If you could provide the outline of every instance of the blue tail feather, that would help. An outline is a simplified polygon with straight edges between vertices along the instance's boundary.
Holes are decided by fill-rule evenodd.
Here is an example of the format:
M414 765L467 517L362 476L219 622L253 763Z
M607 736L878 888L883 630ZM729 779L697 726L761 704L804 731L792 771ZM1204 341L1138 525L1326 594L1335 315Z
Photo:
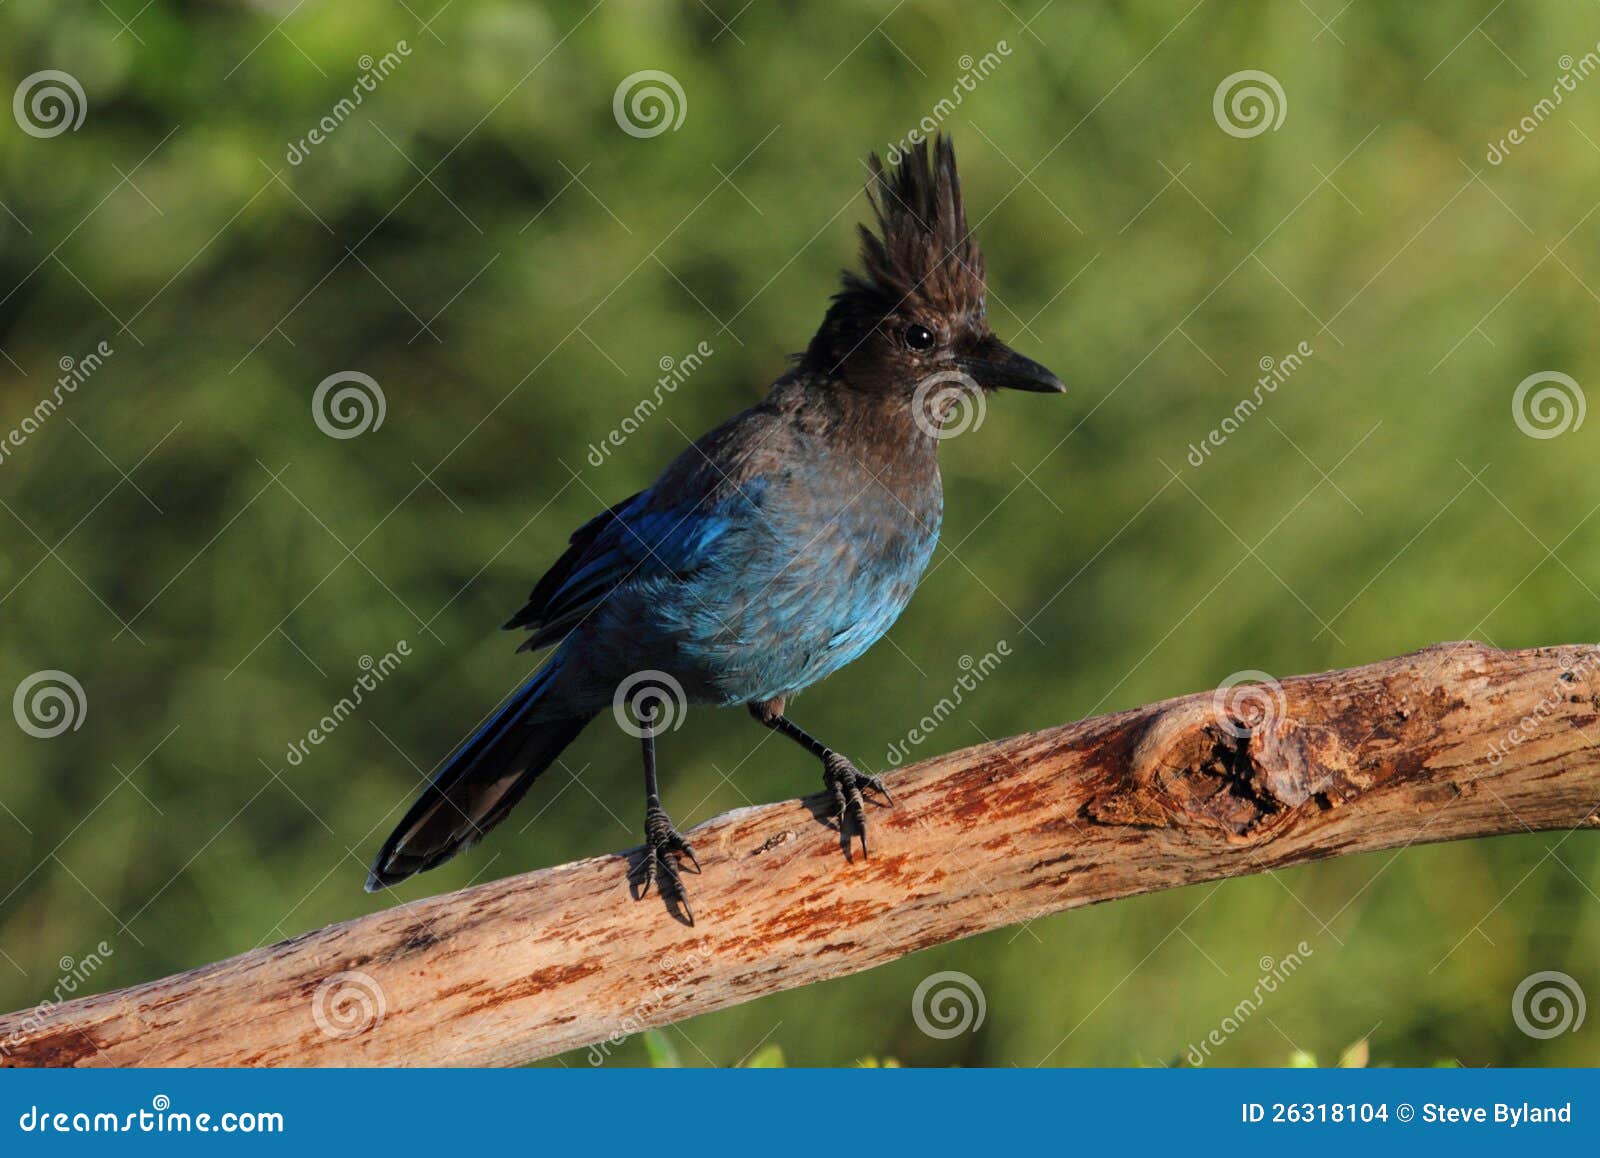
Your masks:
M535 675L469 737L437 773L384 844L374 862L366 886L370 893L440 864L475 843L506 816L543 771L550 766L583 729L594 715L529 722L527 718L548 686L548 666Z

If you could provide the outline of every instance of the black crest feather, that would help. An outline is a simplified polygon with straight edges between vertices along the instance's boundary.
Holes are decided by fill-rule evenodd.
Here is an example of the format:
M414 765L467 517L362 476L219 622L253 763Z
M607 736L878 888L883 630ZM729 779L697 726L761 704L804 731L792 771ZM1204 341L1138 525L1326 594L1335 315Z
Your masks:
M867 192L876 228L860 225L861 270L844 272L842 286L806 352L798 358L802 366L822 373L836 373L844 360L860 349L866 335L893 314L941 318L981 318L984 311L984 259L968 229L953 145L942 133L931 149L922 141L887 168L876 154L869 155Z
M867 190L878 232L860 226L863 274L846 273L845 290L866 290L896 302L907 301L944 313L960 313L980 308L984 290L983 257L967 226L953 145L948 137L940 134L931 153L925 141L903 155L893 168L886 169L876 153L868 157L871 176Z

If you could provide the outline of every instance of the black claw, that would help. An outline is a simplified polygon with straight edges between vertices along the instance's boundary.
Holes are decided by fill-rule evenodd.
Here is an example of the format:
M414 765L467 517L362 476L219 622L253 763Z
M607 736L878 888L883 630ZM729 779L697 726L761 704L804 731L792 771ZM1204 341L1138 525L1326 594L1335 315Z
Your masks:
M635 897L638 901L648 894L653 883L663 898L681 905L689 923L693 925L693 917L681 879L678 855L686 857L698 875L702 870L691 846L676 829L667 813L658 804L650 803L646 810L644 852L642 860L643 882Z
M880 777L864 775L845 758L834 752L824 760L824 781L831 795L833 809L831 816L838 825L848 855L851 836L860 836L863 858L868 855L864 789L881 794L888 806L893 806L893 800Z

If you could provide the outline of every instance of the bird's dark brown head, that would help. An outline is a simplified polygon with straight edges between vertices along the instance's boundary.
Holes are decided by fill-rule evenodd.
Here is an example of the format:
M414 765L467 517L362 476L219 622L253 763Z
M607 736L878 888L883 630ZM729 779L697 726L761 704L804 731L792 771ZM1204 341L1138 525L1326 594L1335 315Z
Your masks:
M874 153L869 159L868 198L875 215L876 231L861 225L861 271L845 271L842 286L800 362L802 370L861 390L908 395L931 378L967 380L980 389L1012 388L1055 393L1065 388L1052 372L1011 350L994 335L988 324L983 256L968 228L953 147L947 137L940 135L931 153L926 143L919 144L888 170Z

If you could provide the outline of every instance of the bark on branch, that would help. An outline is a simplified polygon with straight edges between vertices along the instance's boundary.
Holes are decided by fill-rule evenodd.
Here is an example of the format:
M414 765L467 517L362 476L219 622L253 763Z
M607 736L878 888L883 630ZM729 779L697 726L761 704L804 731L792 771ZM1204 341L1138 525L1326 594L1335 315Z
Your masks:
M910 766L889 778L897 807L872 810L872 857L848 861L820 820L821 797L738 810L703 823L690 834L705 873L689 877L697 924L671 920L659 899L631 900L621 853L580 861L393 908L166 979L0 1019L0 1063L34 1065L508 1064L527 1061L870 967L930 946L1076 906L1362 851L1459 838L1600 825L1600 650L1588 645L1505 652L1465 642L1441 645L1371 666L1195 695L988 744Z

